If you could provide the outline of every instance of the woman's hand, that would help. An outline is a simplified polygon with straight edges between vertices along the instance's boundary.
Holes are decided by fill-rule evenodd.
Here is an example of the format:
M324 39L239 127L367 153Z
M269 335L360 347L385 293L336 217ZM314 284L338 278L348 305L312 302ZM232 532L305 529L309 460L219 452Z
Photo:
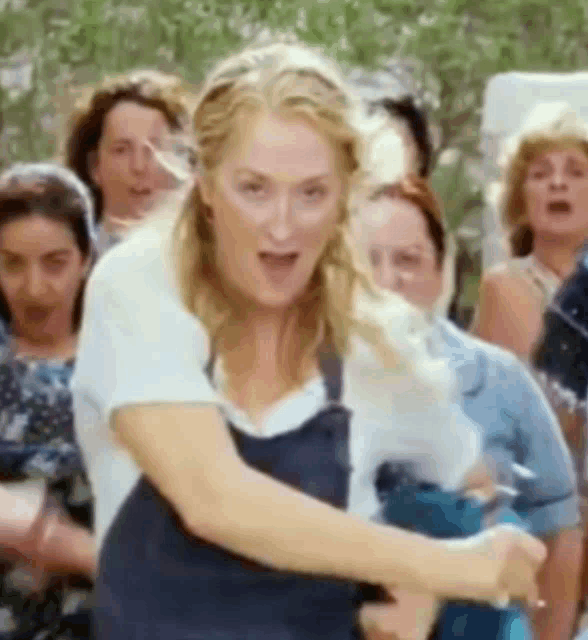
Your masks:
M546 547L542 542L512 525L502 524L486 530L474 536L464 539L445 541L448 549L454 554L453 563L453 578L448 565L445 574L449 579L438 592L440 596L452 599L465 599L486 602L492 604L505 604L510 600L521 601L532 607L540 606L537 583L537 574L547 555Z
M437 599L429 594L412 593L404 590L393 590L395 602L377 602L364 604L359 611L359 622L366 640L426 640L429 636L431 629L435 622L439 608Z
M28 564L28 571L33 575L36 586L39 590L51 573L80 574L93 581L96 570L96 554L94 537L88 530L74 523L62 509L55 504L44 510L30 530L12 543L9 548L13 551L13 560Z

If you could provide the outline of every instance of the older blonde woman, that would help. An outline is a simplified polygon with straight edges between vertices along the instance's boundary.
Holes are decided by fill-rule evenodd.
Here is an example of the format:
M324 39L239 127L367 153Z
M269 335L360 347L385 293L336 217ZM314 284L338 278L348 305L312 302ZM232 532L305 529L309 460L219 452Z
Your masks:
M505 171L503 182L494 188L509 237L512 259L485 272L480 286L479 307L473 330L479 337L502 346L527 360L542 330L542 316L546 306L565 277L574 269L576 253L588 237L588 130L566 103L544 103L536 106L518 134L507 142L503 160Z
M359 169L359 139L353 124L353 104L335 67L305 47L280 43L247 50L220 63L206 81L193 117L201 171L171 235L148 227L106 255L91 280L75 381L77 427L97 496L97 534L101 552L96 597L96 639L244 638L341 640L354 637L353 581L400 584L440 594L493 600L499 592L534 600L535 573L544 556L543 545L520 531L498 528L472 540L446 543L365 522L343 510L366 511L376 505L371 472L384 457L416 447L423 469L457 483L479 454L472 425L456 422L456 441L428 443L415 434L415 425L433 432L433 423L452 419L446 392L415 336L409 337L410 309L370 295L371 280L359 267L349 237L348 195Z

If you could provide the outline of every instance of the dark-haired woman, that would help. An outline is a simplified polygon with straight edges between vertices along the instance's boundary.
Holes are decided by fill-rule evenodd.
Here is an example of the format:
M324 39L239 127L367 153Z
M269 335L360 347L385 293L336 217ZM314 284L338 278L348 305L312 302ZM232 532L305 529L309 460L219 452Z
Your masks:
M76 106L68 128L64 151L65 163L92 191L99 230L98 249L100 254L115 243L151 211L160 194L171 186L169 175L162 171L153 156L153 149L165 145L170 136L181 136L186 130L189 119L187 94L179 77L146 70L107 79L83 93Z
M91 495L74 435L71 397L69 387L75 357L85 281L93 261L95 240L91 194L69 170L46 164L17 165L0 176L0 480L0 497L3 510L0 519L0 638L39 640L88 637L88 615L83 613L95 567L95 553L92 532Z

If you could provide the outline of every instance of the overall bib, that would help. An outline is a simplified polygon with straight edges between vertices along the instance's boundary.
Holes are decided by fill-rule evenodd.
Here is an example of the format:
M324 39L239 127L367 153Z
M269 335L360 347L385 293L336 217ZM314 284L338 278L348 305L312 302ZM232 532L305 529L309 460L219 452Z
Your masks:
M124 504L106 537L100 556L100 569L95 591L96 640L350 640L355 637L354 585L348 582L275 570L234 554L185 532L173 508L143 476ZM242 433L229 424L230 431L240 455L247 464L280 481L341 509L346 508L349 480L349 411L339 404L342 391L342 364L336 356L326 352L320 362L329 402L321 412L295 430L269 438L261 438Z

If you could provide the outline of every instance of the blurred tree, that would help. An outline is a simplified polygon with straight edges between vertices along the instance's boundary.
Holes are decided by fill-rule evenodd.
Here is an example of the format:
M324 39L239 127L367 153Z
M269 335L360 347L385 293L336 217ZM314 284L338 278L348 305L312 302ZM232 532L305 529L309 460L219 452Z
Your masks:
M507 70L564 72L588 67L588 3L584 0L493 0L490 4L473 0L249 0L7 0L0 2L0 167L14 161L47 158L55 152L55 139L60 113L72 103L67 87L96 80L103 74L141 66L181 73L189 84L198 85L211 62L266 30L292 31L311 44L319 45L348 68L387 69L410 87L426 105L438 132L437 159L448 149L460 149L459 159L451 166L439 166L434 181L444 201L452 229L458 228L470 216L478 214L481 206L481 187L469 170L479 156L479 128L484 89L489 76Z

